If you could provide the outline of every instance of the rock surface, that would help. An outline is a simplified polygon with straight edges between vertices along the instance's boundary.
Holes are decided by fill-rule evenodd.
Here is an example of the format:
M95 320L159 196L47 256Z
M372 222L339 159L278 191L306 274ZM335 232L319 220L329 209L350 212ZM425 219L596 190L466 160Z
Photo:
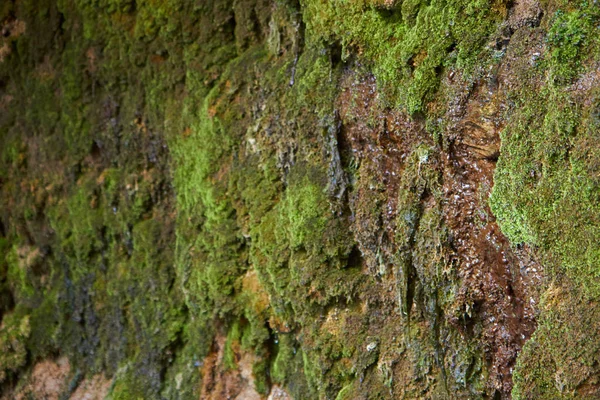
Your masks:
M2 398L111 399L456 399L545 399L600 398L600 63L600 8L591 1L417 0L8 0L0 4L0 378Z

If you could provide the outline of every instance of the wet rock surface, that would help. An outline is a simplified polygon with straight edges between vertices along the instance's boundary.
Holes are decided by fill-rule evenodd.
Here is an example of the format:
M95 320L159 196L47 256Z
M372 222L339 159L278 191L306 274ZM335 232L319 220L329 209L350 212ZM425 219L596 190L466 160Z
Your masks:
M0 385L3 398L291 399L444 398L520 399L597 398L600 388L597 332L599 247L598 68L600 12L591 3L520 1L311 1L223 0L201 3L173 0L163 2L12 0L0 6Z

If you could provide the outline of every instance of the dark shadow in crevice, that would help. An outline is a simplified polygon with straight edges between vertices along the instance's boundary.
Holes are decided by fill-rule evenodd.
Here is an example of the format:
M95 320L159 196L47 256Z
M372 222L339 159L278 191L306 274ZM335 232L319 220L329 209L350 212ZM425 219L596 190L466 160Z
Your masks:
M359 249L357 245L354 245L348 257L348 259L346 264L348 269L362 268L364 261L362 254Z
M334 69L338 66L339 66L342 61L342 45L340 41L339 40L334 42L329 46L329 53L332 69Z

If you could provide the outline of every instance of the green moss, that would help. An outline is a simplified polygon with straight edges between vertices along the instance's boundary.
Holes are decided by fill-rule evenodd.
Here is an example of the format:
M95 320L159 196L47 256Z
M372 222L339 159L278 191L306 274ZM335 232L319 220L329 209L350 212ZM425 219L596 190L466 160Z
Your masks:
M2 322L0 329L0 348L1 352L0 359L0 382L2 382L8 377L17 372L20 368L24 366L27 360L27 356L26 341L30 334L30 319L28 315L23 316L16 313L8 313L3 315Z
M31 268L38 260L39 254L37 249L26 246L19 247L14 244L12 248L6 255L7 271L7 279L14 295L21 299L25 300L35 295L35 288Z
M201 118L197 120L192 109L186 111L187 118L198 121L191 127L189 136L176 138L172 144L172 150L176 165L175 180L177 192L180 226L178 235L179 247L184 253L180 253L180 257L186 257L179 265L180 273L187 275L187 270L191 271L187 290L205 296L195 300L203 303L202 310L212 310L222 314L232 307L226 305L234 289L235 280L240 270L240 264L235 258L240 244L232 205L226 194L224 184L228 181L213 183L213 175L217 174L220 167L227 174L225 162L231 147L231 140L224 132L219 118L209 116L210 102L206 100L201 110ZM199 290L205 286L208 290ZM191 267L190 262L198 267Z
M535 398L548 399L594 398L595 392L588 387L596 381L599 372L597 356L599 349L598 344L588 339L589 332L597 331L599 308L597 303L582 300L574 289L569 287L573 284L566 282L562 286L554 285L545 293L541 303L543 312L536 332L526 344L517 364L514 377L515 387L512 395L517 399Z
M320 246L327 221L326 214L329 207L325 194L323 192L323 186L317 186L309 181L308 177L303 177L301 182L292 181L288 187L286 194L281 204L279 219L282 222L277 231L281 233L287 232L287 238L292 249L296 249L301 246L308 247L309 251L316 246ZM304 174L298 173L300 176Z
M591 366L596 363L591 355L597 353L596 344L584 339L586 332L593 331L598 307L596 303L600 292L597 282L600 271L600 249L597 244L599 204L598 191L597 121L598 93L596 89L584 89L577 93L564 90L578 78L580 82L585 81L593 69L590 65L597 60L598 41L592 36L599 19L597 9L586 2L551 4L555 12L545 19L547 52L534 68L521 72L523 78L510 94L518 103L502 135L502 150L495 174L490 205L503 231L514 244L526 243L536 248L553 283L543 296L537 330L519 357L515 371L513 396L518 399L585 398L592 396L586 389L597 372ZM583 94L589 101L580 101ZM577 321L570 319L577 314Z
M135 386L136 382L130 382L126 376L119 379L118 378L112 386L107 398L111 400L128 400L132 399L139 400L144 399L144 394L141 388ZM127 372L123 373L126 374Z
M276 355L273 359L273 362L271 368L271 376L274 382L281 384L285 384L285 380L290 376L290 367L293 363L296 357L297 351L293 346L294 344L289 335L278 335L277 351Z
M595 176L595 145L597 137L593 122L596 104L584 108L576 106L570 95L554 91L551 86L538 93L525 96L526 105L518 112L502 134L503 150L495 176L495 184L491 198L492 211L496 214L503 230L514 243L529 243L540 247L552 265L556 267L555 272L564 271L582 287L587 295L596 297L600 292L595 282L600 270L600 251L596 245L598 205L597 191L598 181Z
M94 206L92 199L89 195L93 188L94 182L87 182L69 199L66 204L62 204L55 214L53 226L60 238L64 238L61 246L72 255L75 259L82 263L86 262L92 253L99 250L102 246L101 231L103 224L103 210Z
M240 342L242 332L239 323L234 323L228 332L223 356L224 358L223 362L226 369L235 369L237 366L236 358L236 354L239 350Z
M374 72L382 99L366 119L373 126L387 106L444 116L438 88L446 71L457 70L466 83L476 78L502 55L487 44L507 14L508 1L337 1L215 1L211 2L103 0L38 1L23 1L0 8L0 17L15 12L27 22L27 33L12 43L13 54L0 66L1 89L14 98L9 114L0 118L2 218L8 228L7 286L31 324L31 331L16 340L24 342L9 369L13 374L26 363L25 353L37 358L59 350L70 356L72 365L90 373L102 370L117 376L112 398L199 397L200 366L220 328L227 331L224 367L236 368L236 357L252 352L256 390L266 395L270 381L285 386L294 398L351 398L368 391L372 397L387 397L394 385L391 359L402 359L414 366L415 385L405 392L423 397L417 385L442 393L442 380L459 393L481 396L486 372L481 350L438 316L441 310L460 315L452 306L458 280L446 263L448 235L443 221L439 149L426 140L406 150L399 186L394 255L384 254L380 243L372 246L380 272L374 279L356 243L363 228L375 237L381 229L386 186L378 181L372 197L360 195L376 179L359 165L337 165L332 151L342 151L343 122L338 121L340 80L360 69ZM504 133L492 204L502 228L513 242L534 244L553 262L555 277L565 271L594 298L598 296L597 199L597 101L582 104L564 89L581 72L590 72L597 44L593 34L598 21L592 5L546 2L563 10L544 20L548 51L535 73L547 77L546 88L519 87L508 97L523 99ZM537 368L550 362L560 366L559 336L594 328L591 317L574 330L551 331L562 319L548 311L535 340L552 348L552 356L541 355L532 342L519 366L516 394L526 398L537 382L541 394L561 395L586 384L570 376L559 393L549 374ZM355 199L375 223L365 228L354 222ZM379 314L394 307L396 294L405 315L414 308L412 319ZM424 124L440 138L445 122L430 117ZM326 328L324 319L339 308L345 315L340 322ZM342 169L357 180L357 186L335 180ZM567 344L574 353L587 351L579 338ZM386 280L391 278L389 300L378 302ZM457 351L447 355L438 349L441 340ZM377 343L377 350L364 352L365 344ZM387 326L376 319L388 319L401 328ZM28 234L35 245L19 246ZM38 248L51 250L29 258ZM371 329L380 335L378 343L369 334Z
M552 19L552 24L549 29L546 39L551 47L549 61L551 78L557 83L562 83L567 82L574 78L580 69L580 48L585 43L587 35L594 30L594 14L587 10L583 9L577 9L566 13L561 10L556 11Z
M312 40L322 40L329 43L340 41L346 53L352 47L358 48L372 64L372 68L382 87L388 90L392 104L404 107L411 113L424 109L427 102L431 101L440 81L440 72L443 68L455 66L470 74L484 50L485 41L506 12L506 4L501 1L457 1L403 2L400 10L386 10L364 1L340 1L327 4L317 1L307 1L305 12L306 23Z
M268 362L265 360L261 360L253 365L252 373L254 378L254 382L257 392L262 395L267 395L269 392L269 375Z

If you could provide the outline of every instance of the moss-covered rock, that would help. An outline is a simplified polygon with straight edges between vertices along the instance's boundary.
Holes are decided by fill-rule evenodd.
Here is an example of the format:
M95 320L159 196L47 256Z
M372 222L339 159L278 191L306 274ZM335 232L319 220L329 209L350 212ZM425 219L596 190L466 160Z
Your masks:
M29 392L36 362L64 354L72 367L62 396L70 396L82 381L103 371L110 380L109 399L290 396L294 398L510 398L597 398L599 373L594 333L599 293L598 203L598 10L593 2L362 0L341 1L247 0L190 1L70 0L11 0L0 5L0 340L0 380L9 395Z

